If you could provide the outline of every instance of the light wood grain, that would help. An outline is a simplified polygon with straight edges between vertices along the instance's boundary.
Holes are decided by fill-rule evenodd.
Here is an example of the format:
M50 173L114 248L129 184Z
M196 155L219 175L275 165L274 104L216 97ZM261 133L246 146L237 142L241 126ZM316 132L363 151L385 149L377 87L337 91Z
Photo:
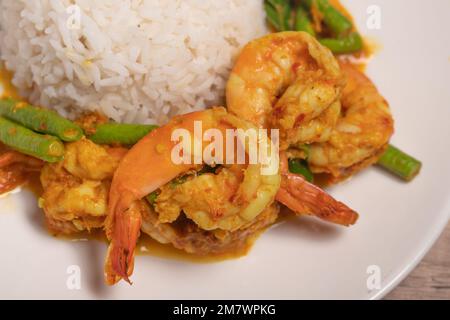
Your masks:
M415 270L396 288L385 298L389 300L410 299L450 299L450 223L443 234L433 248Z

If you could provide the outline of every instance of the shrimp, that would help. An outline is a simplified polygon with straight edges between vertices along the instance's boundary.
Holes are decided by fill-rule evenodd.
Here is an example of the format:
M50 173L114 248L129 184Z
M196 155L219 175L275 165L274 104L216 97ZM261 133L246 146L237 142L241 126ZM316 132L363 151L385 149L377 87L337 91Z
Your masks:
M253 125L230 114L223 108L214 108L207 110L184 115L173 118L167 125L155 130L145 137L130 150L121 162L114 175L109 195L108 218L106 224L107 237L111 240L105 265L106 283L113 284L123 278L128 282L133 269L134 249L139 235L142 218L138 210L132 210L138 201L178 177L198 168L196 161L177 163L173 162L172 153L178 144L171 140L176 129L186 130L192 141L202 140L194 130L197 122L201 122L204 133L211 129L219 130L225 138L227 129L258 130ZM262 163L254 164L249 163L243 173L235 175L230 174L217 180L213 177L208 177L197 182L205 193L213 193L219 197L208 202L206 199L199 208L190 210L187 203L184 204L194 222L207 229L237 230L254 220L268 206L272 203L279 188L281 179L278 170L274 174L261 175ZM230 200L217 194L217 188L221 188L222 193L229 184L233 185L230 189L235 190ZM179 211L171 209L171 213L165 215L166 221L172 221L177 218ZM182 153L184 157L187 151L183 149ZM203 160L208 164L208 158Z
M340 97L346 83L345 78L336 59L329 50L321 45L311 36L303 32L284 32L269 35L248 44L240 54L230 76L226 91L228 110L232 113L257 125L267 128L276 128L280 130L280 150L295 153L296 147L306 144L326 142L330 137L341 113ZM358 216L355 212L343 204L335 200L318 187L308 183L300 176L288 173L286 153L283 153L282 170L282 184L276 199L298 214L311 214L328 221L347 226L355 223Z
M40 179L44 190L39 200L39 205L44 211L48 227L52 232L67 234L76 233L81 231L102 228L107 212L108 193L113 174L126 150L122 148L110 148L97 145L86 139L67 144L66 147L64 160L58 163L45 165L41 172Z
M302 176L290 173L288 167L288 162L286 154L284 152L281 157L282 184L275 199L282 203L297 214L302 215L312 215L326 221L345 226L349 226L355 224L358 219L358 214L354 211L344 204L336 200L318 187L306 181Z
M309 164L314 173L326 173L331 175L332 180L339 181L376 162L385 150L394 131L394 122L387 101L382 97L373 83L361 72L357 68L346 62L341 62L341 68L349 80L344 90L341 99L343 112L331 134L330 138L327 142L312 144L310 151Z
M319 43L315 38L304 32L283 32L269 35L251 42L242 50L232 71L226 89L227 106L230 112L259 126L280 129L281 149L284 150L292 146L327 141L336 122L340 113L340 96L345 84L345 79L333 54Z

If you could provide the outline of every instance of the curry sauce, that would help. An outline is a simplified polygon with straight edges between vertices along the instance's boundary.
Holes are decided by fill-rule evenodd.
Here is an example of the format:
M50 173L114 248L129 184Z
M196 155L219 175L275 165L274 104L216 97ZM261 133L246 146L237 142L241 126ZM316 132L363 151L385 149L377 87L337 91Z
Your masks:
M160 258L201 264L216 263L228 260L237 259L246 256L250 251L258 237L265 231L263 230L252 235L247 241L246 245L234 251L220 254L213 254L203 255L191 254L176 248L170 244L163 244L153 239L149 236L147 234L141 233L136 248L135 254L138 256L150 256ZM91 232L82 232L77 234L67 235L53 233L51 230L48 230L49 234L59 240L75 242L78 241L95 241L102 242L108 245L108 241L105 234L102 230L98 230Z
M3 89L0 89L0 98L9 97L17 99L21 99L18 93L18 90L13 86L12 81L12 73L6 70L6 68L2 65L0 65L0 87Z

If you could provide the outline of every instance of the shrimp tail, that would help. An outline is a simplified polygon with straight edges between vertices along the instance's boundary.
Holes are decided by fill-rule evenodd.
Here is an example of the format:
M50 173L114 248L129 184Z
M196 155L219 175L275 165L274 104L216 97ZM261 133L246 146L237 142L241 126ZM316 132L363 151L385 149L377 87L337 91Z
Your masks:
M358 219L359 215L353 210L344 204L338 201L318 187L306 181L302 176L294 174L288 172L287 163L287 157L282 155L281 169L282 171L282 185L276 196L277 201L281 202L297 214L305 214L315 216L323 220L345 226L354 225Z
M132 284L129 278L133 272L134 266L134 251L139 237L142 220L141 214L137 205L137 201L133 203L128 209L118 204L114 208L111 215L106 223L107 230L106 231L108 237L111 241L108 251L105 266L105 280L107 284L112 285L123 279L130 284Z
M134 265L134 250L140 233L141 221L141 217L131 217L124 213L124 217L116 223L115 230L122 241L113 241L110 245L107 261L105 269L106 275L106 282L109 284L114 284L122 278L130 284L132 284L129 278L133 271Z
M355 224L358 218L358 214L354 211L344 204L336 200L321 189L305 180L301 176L293 174L283 176L283 185L277 194L276 199L298 214L307 214L315 216L323 220L337 224L347 226Z

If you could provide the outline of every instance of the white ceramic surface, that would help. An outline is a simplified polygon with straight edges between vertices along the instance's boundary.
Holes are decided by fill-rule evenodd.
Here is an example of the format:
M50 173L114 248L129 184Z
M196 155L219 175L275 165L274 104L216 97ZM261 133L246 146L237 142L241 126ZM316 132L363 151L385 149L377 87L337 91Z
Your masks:
M402 183L376 168L372 168L349 181L330 190L335 197L343 201L361 213L361 218L355 227L348 229L331 226L309 219L300 219L276 226L261 237L247 257L215 264L196 264L146 256L137 257L133 287L123 283L111 288L102 284L102 270L106 245L96 242L69 242L54 239L48 235L42 225L42 213L36 208L36 199L27 191L0 199L0 245L2 253L0 279L0 298L125 299L206 299L312 298L337 299L343 298L370 299L382 297L413 269L437 238L448 221L450 212L450 142L450 42L447 34L450 29L450 2L446 0L433 0L431 5L419 0L347 0L343 2L354 16L362 33L376 40L382 47L368 67L368 72L390 103L396 120L396 132L393 143L424 161L423 173L411 184ZM377 5L381 10L381 30L369 30L366 26L368 5ZM82 290L69 290L66 284L68 277L67 270L70 265L80 266ZM374 265L379 266L382 278L380 290L367 289L368 267Z

